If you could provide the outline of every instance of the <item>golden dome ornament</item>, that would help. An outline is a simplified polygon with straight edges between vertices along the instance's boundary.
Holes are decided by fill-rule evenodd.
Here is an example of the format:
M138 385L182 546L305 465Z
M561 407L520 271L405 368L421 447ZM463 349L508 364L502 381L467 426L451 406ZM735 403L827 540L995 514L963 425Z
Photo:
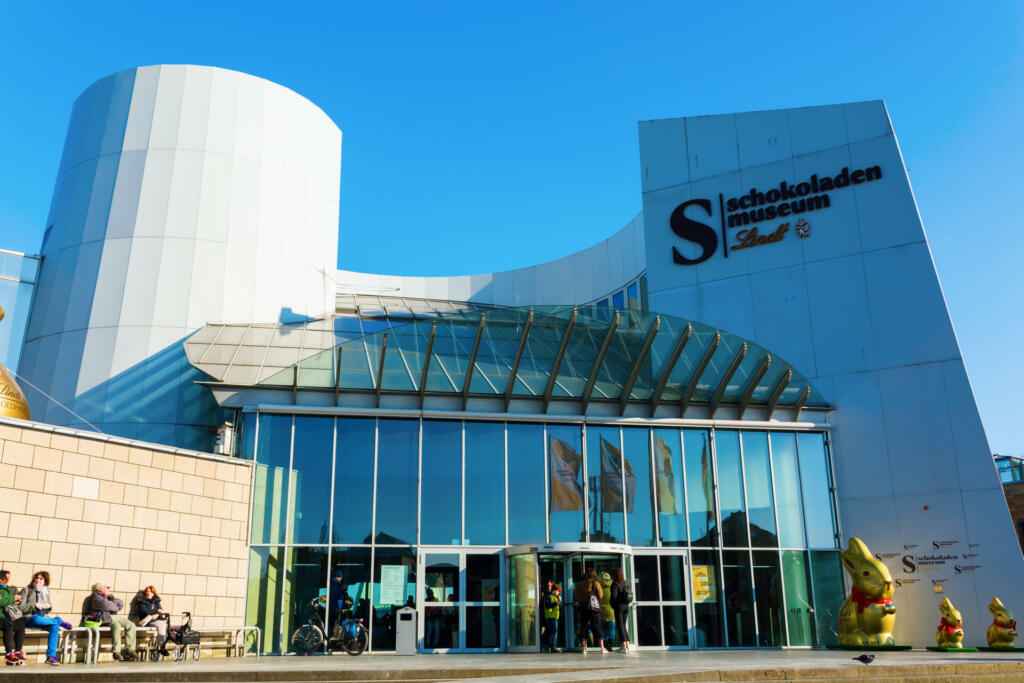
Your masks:
M26 420L31 420L30 413L26 397L12 375L4 365L0 363L0 416L11 417ZM5 315L4 309L0 306L0 321Z

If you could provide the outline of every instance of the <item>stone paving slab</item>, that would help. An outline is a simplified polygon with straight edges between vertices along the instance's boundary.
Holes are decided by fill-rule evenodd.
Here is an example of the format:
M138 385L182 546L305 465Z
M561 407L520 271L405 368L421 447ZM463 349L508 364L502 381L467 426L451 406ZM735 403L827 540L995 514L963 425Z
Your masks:
M195 662L76 664L53 668L38 664L4 670L11 680L31 676L33 681L86 682L237 681L446 681L508 683L547 681L554 683L581 683L586 681L613 680L617 683L661 683L669 681L798 681L809 683L821 681L920 682L930 681L978 683L1024 681L1024 653L933 653L922 650L877 654L875 662L868 667L852 660L851 653L822 650L732 650L728 651L673 652L653 651L632 655L602 654L467 654L399 656L389 655L234 658L205 658Z

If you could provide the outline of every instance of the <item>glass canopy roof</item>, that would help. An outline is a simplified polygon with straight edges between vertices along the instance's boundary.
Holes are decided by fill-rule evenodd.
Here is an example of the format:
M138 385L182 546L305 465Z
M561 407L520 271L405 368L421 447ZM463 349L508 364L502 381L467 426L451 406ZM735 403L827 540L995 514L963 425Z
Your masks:
M722 404L738 405L741 413L749 406L792 407L829 407L810 381L792 366L759 345L701 323L656 313L591 306L534 307L462 311L409 322L355 337L298 361L259 382L259 386L342 392L365 392L381 394L413 394L423 396L461 396L464 408L470 397L504 398L506 411L512 398L542 399L545 411L551 401L582 401L584 410L590 402L618 402L622 412L629 403L648 403L652 411L662 404L708 404L712 413Z

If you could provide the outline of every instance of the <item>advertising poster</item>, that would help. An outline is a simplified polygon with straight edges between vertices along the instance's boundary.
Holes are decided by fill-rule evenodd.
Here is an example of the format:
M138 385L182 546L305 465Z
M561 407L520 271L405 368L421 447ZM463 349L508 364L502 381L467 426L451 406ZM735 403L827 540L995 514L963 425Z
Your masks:
M407 566L403 565L381 565L381 571L380 588L378 601L379 605L392 605L405 603Z
M694 565L691 567L692 577L692 585L694 597L694 601L699 603L716 602L717 599L714 567L706 565Z

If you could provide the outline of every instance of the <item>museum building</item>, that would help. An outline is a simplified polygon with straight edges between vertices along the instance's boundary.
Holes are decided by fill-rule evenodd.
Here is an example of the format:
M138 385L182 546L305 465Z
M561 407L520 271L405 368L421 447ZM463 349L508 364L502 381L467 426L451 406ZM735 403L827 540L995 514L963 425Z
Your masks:
M622 567L633 584L632 639L643 648L810 647L836 643L836 616L850 586L838 556L850 536L861 537L894 575L898 641L921 646L934 638L936 592L951 596L967 622L981 629L992 594L1010 604L1021 594L1022 559L889 117L882 101L639 122L641 213L609 238L562 259L512 271L451 277L380 275L337 270L341 131L316 105L282 86L242 73L199 66L152 66L116 73L95 83L75 101L50 211L19 368L36 421L191 452L217 452L252 464L245 594L237 596L241 621L262 627L264 652L286 652L312 598L346 594L371 632L371 652L395 651L395 612L404 605L416 608L419 651L537 651L540 646L540 595L548 578L570 590L584 570ZM563 647L577 626L566 608L558 638Z

